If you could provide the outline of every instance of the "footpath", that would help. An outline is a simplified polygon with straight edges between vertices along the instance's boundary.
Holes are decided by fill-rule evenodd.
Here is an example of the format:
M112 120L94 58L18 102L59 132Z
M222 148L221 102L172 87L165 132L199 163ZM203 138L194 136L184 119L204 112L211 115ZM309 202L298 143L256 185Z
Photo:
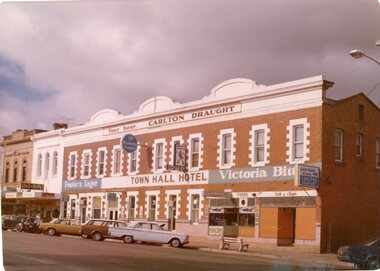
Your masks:
M301 248L293 247L260 247L253 243L248 243L248 250L245 252L239 252L239 244L231 244L228 250L219 250L219 240L203 238L204 239L190 239L190 243L185 246L187 247L204 251L211 251L217 253L228 254L245 255L248 257L254 257L270 259L293 263L303 266L313 266L323 268L317 270L359 270L352 265L354 264L342 262L338 260L336 254L331 253L325 254L321 254L317 252L305 251Z

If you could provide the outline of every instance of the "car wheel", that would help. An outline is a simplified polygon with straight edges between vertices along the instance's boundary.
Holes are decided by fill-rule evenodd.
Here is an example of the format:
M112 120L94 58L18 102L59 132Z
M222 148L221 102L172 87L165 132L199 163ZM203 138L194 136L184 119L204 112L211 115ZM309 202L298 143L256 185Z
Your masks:
M134 242L132 241L134 241L132 236L127 236L129 235L123 237L124 244L125 243L130 244Z
M376 258L371 258L367 261L366 265L369 270L374 270L379 268L379 260Z
M21 223L20 223L15 227L17 228L15 228L17 232L22 232L23 231L23 227Z
M102 239L104 240L101 233L100 232L96 232L94 233L93 233L91 237L92 237L92 240L97 241L102 241Z
M54 236L56 233L55 229L53 228L48 228L46 232L49 236Z
M170 242L170 245L173 247L177 248L181 247L181 243L179 239L175 238L176 239L172 239Z

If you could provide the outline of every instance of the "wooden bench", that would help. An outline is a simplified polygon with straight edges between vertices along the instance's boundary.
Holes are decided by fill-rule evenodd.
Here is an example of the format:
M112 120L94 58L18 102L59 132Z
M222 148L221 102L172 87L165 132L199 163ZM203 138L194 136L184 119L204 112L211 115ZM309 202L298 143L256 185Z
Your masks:
M229 249L229 247L231 243L235 243L239 244L239 252L244 252L248 251L248 244L244 243L243 238L236 238L226 237L222 237L219 244L219 248L220 250Z

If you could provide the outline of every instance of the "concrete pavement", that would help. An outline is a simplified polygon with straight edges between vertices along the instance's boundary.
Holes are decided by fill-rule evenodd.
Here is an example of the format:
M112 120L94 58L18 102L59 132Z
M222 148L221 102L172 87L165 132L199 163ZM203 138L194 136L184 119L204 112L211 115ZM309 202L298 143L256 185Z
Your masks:
M352 263L345 263L338 260L335 254L330 253L328 254L321 254L317 252L309 251L305 251L300 248L294 247L279 247L275 246L271 247L259 247L253 243L248 243L249 247L247 252L239 252L239 244L231 244L228 250L219 250L219 239L195 238L191 238L190 243L185 246L195 249L219 253L230 254L247 255L247 257L256 257L278 259L286 261L298 262L302 265L313 266L322 266L328 270L357 270Z

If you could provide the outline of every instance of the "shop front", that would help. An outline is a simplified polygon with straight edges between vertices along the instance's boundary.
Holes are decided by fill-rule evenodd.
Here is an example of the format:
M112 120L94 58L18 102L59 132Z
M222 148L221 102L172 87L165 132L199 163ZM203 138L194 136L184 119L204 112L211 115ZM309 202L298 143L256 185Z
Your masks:
M229 193L205 192L205 196L209 198L209 208L208 235L212 236L249 237L255 238L255 197L237 197L239 193Z

